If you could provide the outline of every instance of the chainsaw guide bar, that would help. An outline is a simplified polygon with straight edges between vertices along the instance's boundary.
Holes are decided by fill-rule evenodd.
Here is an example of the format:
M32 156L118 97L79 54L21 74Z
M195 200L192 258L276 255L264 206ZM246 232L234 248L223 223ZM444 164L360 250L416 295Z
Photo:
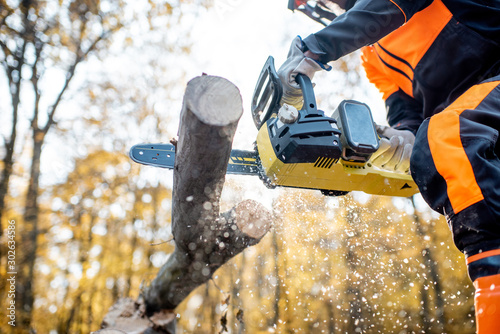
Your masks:
M150 166L170 169L174 169L175 159L175 146L171 144L166 144L158 143L156 144L144 144L134 145L130 150L129 156L134 162ZM257 152L253 151L238 150L232 149L227 169L227 174L250 175L261 175Z

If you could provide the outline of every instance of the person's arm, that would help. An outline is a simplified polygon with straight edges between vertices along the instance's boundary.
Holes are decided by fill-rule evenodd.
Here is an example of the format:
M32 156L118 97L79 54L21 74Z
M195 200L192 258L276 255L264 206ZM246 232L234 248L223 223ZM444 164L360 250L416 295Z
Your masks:
M370 160L373 165L385 169L405 173L409 173L410 165L410 158L414 143L415 138L415 134L423 119L423 108L421 104L410 96L403 92L398 86L384 71L379 68L379 63L377 59L371 56L370 48L364 48L362 51L362 63L369 81L374 84L383 95L382 96L387 108L387 120L390 127L377 125L377 132L380 137L379 148L372 156Z
M398 90L389 96L385 101L387 112L387 120L389 125L395 129L402 130L408 130L415 134L423 120L423 109L422 105L401 90Z
M374 58L370 57L371 53L365 47L362 51L362 65L365 70L366 76L371 83L374 84L381 93L387 109L387 120L389 125L394 128L400 130L409 130L415 134L423 119L423 105L417 101L402 90L376 65L377 63L373 64Z
M304 43L306 47L311 53L315 54L320 62L325 64L330 61L335 60L362 47L376 42L405 23L418 11L424 8L432 2L431 0L358 0L351 9L339 16L326 27L304 39Z

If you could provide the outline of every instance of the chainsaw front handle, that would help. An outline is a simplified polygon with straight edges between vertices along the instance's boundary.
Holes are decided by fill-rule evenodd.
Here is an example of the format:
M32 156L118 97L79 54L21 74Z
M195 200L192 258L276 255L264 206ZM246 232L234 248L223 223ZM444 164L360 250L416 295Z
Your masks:
M299 73L295 79L299 85L301 89L304 101L302 109L308 115L315 115L318 113L317 109L315 96L312 83L309 77L303 74Z

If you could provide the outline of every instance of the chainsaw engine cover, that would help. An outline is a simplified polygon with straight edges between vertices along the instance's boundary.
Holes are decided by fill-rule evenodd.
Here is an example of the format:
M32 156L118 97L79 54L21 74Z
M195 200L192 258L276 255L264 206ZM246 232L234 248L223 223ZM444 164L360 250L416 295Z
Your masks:
M299 119L295 122L290 124L286 124L280 121L279 118L272 118L266 122L272 147L277 158L286 163L309 163L314 162L321 158L336 160L340 158L342 151L340 144L340 131L337 126L337 122L332 118L324 116L321 112L312 115L299 111Z

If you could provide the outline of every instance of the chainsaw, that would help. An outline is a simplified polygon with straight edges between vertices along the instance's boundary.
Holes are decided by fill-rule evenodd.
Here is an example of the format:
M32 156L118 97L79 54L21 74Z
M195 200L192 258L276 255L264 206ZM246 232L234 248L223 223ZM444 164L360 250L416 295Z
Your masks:
M326 27L331 21L338 16L330 9L329 0L320 0L316 1L304 0L289 0L288 5L288 9L293 11L297 10L303 13L310 18Z
M288 105L280 103L283 92L282 85L275 68L274 60L271 55L267 60L257 82L251 102L251 111L253 120L258 132L254 150L232 150L227 169L227 174L252 175L259 176L266 186L273 188L278 186L319 190L325 195L334 196L344 195L352 191L360 191L370 194L409 197L419 191L410 175L383 170L371 165L369 159L379 146L379 138L377 134L370 109L366 104L352 100L343 100L330 116L326 116L324 112L317 108L313 85L307 76L298 73L296 80L301 88L303 96L303 105L300 110ZM141 144L131 147L129 155L133 161L145 165L173 169L175 160L175 146L171 144Z

